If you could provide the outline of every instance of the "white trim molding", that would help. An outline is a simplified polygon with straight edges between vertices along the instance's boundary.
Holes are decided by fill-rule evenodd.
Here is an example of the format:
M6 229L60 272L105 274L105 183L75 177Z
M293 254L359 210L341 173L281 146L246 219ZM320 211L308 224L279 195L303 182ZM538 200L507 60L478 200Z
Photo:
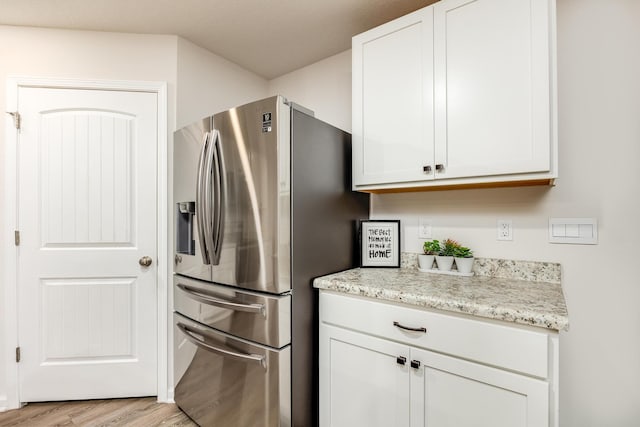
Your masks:
M18 228L17 201L17 150L18 132L14 124L13 119L9 114L5 114L5 178L4 199L1 206L13 207L5 210L5 222L4 226L5 244L4 275L3 279L4 307L4 327L5 373L6 377L4 409L13 409L19 407L18 390L18 368L15 359L15 352L18 345L17 278L17 248L10 237ZM17 111L18 80L8 78L6 90L6 104L7 112Z
M6 108L8 112L17 111L19 87L27 87L84 89L157 93L157 127L158 145L157 168L157 258L158 263L157 276L157 317L158 321L157 340L158 347L157 386L157 401L165 402L171 400L168 387L169 317L169 293L168 279L171 273L171 265L168 261L168 217L169 213L168 200L168 94L166 82L106 80L87 80L27 77L8 77L6 84ZM5 394L0 396L0 411L18 408L20 404L18 365L15 361L15 352L18 345L17 255L19 250L10 236L19 228L17 206L17 146L20 132L15 128L12 116L6 113L5 122L5 182L3 206L14 207L5 211L4 229L5 235L5 270L2 276L4 292L4 338L6 386Z

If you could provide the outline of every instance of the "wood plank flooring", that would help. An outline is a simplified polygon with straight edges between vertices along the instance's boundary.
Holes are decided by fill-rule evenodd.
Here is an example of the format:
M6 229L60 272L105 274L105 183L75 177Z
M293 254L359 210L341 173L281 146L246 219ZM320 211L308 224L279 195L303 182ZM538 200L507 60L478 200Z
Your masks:
M174 404L158 403L155 397L140 398L55 402L31 403L19 409L0 413L0 426L40 427L63 426L118 427L124 426L135 427L173 426L178 427L198 427Z

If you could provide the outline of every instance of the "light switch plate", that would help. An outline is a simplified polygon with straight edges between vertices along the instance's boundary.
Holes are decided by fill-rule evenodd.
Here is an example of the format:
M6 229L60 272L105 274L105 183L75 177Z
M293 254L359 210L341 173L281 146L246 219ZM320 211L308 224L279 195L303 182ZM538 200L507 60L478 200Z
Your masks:
M598 227L596 218L549 218L549 243L572 244L598 244Z

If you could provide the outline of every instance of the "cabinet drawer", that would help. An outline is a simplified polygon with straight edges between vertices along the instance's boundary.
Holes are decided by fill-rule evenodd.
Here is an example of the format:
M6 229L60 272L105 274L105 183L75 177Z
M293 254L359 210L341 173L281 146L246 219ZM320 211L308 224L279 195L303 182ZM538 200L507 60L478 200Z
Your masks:
M374 300L336 294L324 291L320 292L320 322L358 331L418 347L456 356L543 378L548 378L548 334L506 325L438 313L421 309L395 305ZM402 328L423 328L427 331L413 331Z

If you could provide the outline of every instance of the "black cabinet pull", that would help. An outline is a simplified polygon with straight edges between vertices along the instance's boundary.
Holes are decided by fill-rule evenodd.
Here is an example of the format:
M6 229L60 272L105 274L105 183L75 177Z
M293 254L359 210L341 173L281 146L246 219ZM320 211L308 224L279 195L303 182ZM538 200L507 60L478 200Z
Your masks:
M442 164L436 164L436 169L439 173L440 172L444 171L444 165Z
M432 167L429 165L425 166L423 166L423 172L426 173L431 173Z
M414 332L421 332L426 333L427 331L427 329L423 327L413 328L415 327L408 327L400 324L399 322L395 321L393 323L394 327L395 326L401 329L402 329Z
M418 369L420 367L421 363L420 361L416 360L411 360L410 364L411 368Z
M406 363L406 357L402 356L398 356L396 360L397 364L401 365L405 365Z

